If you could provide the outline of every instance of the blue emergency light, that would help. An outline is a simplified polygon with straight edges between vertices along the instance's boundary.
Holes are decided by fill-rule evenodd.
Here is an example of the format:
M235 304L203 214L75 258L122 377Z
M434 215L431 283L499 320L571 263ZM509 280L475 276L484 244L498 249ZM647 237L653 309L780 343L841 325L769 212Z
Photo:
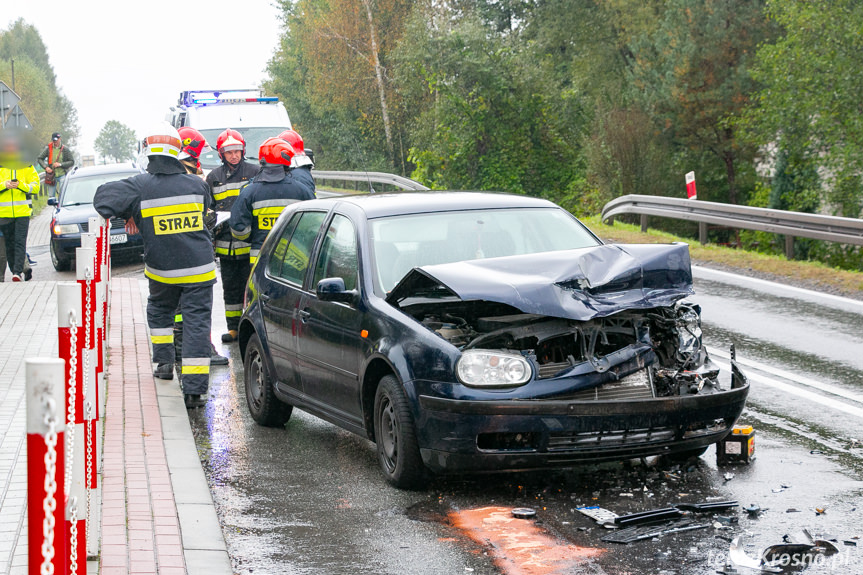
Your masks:
M180 105L189 106L203 106L211 104L233 104L237 103L278 102L278 97L263 97L263 90L244 89L242 90L202 90L186 91L181 94Z

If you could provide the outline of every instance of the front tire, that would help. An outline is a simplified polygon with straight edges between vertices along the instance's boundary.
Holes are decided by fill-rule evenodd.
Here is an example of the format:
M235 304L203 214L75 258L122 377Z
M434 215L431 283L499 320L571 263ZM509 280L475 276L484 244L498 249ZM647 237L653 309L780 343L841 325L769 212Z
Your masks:
M275 395L273 384L273 379L269 373L261 342L257 334L253 334L247 344L244 362L244 381L248 408L254 421L260 425L268 427L282 427L290 418L293 407L280 401Z
M415 489L423 487L427 479L427 471L422 461L416 437L415 425L404 390L398 380L393 375L387 375L380 380L376 393L374 407L374 425L376 446L380 465L388 482L397 488L406 489Z
M54 242L50 240L49 245L49 249L52 263L56 271L68 271L71 266L71 259L63 256L61 252L59 254Z

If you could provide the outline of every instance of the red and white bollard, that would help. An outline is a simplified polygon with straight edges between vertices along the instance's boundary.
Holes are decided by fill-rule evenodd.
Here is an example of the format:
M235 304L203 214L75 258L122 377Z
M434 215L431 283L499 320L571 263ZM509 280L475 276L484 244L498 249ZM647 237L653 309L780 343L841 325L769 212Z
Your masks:
M65 418L63 414L65 382L64 372L65 364L60 358L31 358L25 360L27 427L28 491L28 574L33 575L44 573L66 573L67 543L64 530L65 498L63 493L65 460L64 455Z
M86 322L82 309L81 284L74 282L60 282L57 287L58 299L58 348L60 359L64 365L66 420L64 492L66 496L65 517L65 535L68 539L67 543L69 572L77 574L86 572L86 536L88 504L85 459L89 424L86 407L92 399L84 381L88 351L84 349Z

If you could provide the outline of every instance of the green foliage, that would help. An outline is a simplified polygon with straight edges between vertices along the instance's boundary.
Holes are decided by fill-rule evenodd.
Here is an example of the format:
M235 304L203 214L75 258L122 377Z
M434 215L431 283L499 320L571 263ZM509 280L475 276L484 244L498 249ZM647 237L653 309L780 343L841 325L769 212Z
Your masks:
M14 89L21 99L20 106L31 123L36 137L47 144L52 133L58 131L63 134L64 143L73 147L78 134L77 113L73 105L56 86L56 77L50 64L46 48L37 30L19 18L6 30L0 32L0 79L12 88L12 62L14 58Z
M102 157L111 158L116 162L120 162L134 159L137 146L136 136L134 130L118 121L114 120L110 120L103 126L94 142L95 149Z
M818 164L838 173L859 173L863 168L863 123L860 112L860 95L863 91L863 77L859 72L863 65L863 4L856 0L813 0L805 2L771 0L768 4L769 15L782 27L783 35L774 43L761 46L751 72L763 87L758 93L753 106L740 122L746 129L748 138L763 147L781 138L784 146L799 155L808 154L817 157Z

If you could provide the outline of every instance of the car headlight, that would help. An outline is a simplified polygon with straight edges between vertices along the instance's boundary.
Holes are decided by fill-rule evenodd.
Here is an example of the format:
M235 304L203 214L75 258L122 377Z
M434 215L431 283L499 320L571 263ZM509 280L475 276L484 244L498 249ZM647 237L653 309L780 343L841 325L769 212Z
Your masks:
M53 231L54 235L60 235L77 233L81 232L78 224L55 224L53 227Z
M681 308L678 320L678 350L681 355L688 356L698 351L701 347L702 333L700 321L700 317L697 311L691 308Z
M456 371L458 379L464 384L469 386L496 387L515 386L522 385L530 379L532 373L530 364L525 358L518 354L487 350L468 350L463 352L461 358L457 361Z

